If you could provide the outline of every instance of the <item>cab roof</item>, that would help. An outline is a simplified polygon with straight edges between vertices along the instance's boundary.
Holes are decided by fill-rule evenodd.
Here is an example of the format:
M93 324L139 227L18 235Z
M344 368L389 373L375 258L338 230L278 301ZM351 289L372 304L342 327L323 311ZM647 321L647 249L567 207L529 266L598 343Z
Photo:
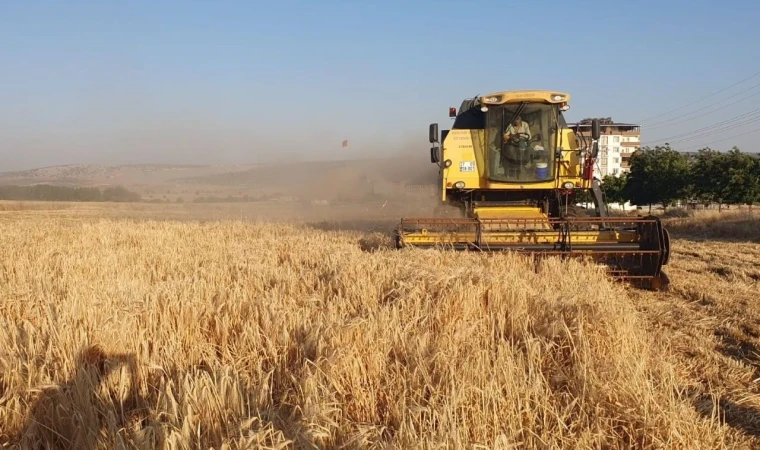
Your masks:
M497 105L509 103L517 103L525 101L531 102L560 103L568 103L571 96L567 93L557 91L545 90L512 90L510 91L501 91L479 96L479 103L489 105Z

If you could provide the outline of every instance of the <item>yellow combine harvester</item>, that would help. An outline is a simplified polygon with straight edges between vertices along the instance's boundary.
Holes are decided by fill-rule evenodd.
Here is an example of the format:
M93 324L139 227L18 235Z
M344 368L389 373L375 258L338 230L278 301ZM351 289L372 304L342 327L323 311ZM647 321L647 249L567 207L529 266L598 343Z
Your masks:
M431 162L438 165L441 195L435 218L403 218L395 231L396 246L437 247L485 251L506 250L546 255L587 256L608 267L612 276L637 282L649 288L666 288L669 281L661 268L668 263L670 240L658 217L609 217L600 181L592 176L599 148L600 125L598 120L592 121L590 137L568 127L562 113L569 108L569 94L551 91L530 90L499 92L464 100L458 110L450 108L449 114L454 120L452 127L439 135L437 123L430 124ZM595 204L595 215L584 217L575 206L579 193L589 193Z

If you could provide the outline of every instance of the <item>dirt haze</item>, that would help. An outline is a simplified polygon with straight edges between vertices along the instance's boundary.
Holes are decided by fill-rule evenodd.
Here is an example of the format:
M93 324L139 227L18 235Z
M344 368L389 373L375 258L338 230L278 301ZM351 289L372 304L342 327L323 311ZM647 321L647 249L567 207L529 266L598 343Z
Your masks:
M359 154L373 157L324 161L294 161L265 164L201 165L75 165L48 167L30 170L0 173L0 184L24 185L42 183L75 186L103 187L120 185L137 192L147 200L194 202L200 199L252 198L283 199L324 202L357 201L394 198L405 194L408 185L419 190L431 191L437 183L438 167L430 162L428 146L424 139L407 139L401 146L389 148L383 147L361 149Z

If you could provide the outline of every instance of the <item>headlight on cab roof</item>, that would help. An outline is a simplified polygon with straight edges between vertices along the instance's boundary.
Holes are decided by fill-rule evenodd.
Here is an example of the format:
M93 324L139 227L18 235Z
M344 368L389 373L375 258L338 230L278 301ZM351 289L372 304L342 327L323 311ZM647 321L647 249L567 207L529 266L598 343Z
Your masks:
M554 93L550 95L553 101L558 102L563 101L561 100L565 99L565 95L563 94L558 93Z

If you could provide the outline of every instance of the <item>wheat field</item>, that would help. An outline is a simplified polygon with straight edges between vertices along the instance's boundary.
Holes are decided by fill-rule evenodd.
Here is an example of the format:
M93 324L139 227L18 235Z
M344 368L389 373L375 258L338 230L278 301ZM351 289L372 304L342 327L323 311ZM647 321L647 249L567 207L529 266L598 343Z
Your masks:
M538 266L517 256L390 249L386 234L337 224L277 223L229 218L205 221L116 215L106 207L67 205L52 207L0 206L0 444L5 448L139 449L274 448L462 448L466 449L643 448L752 448L760 445L760 306L760 240L757 217L745 213L672 219L673 253L668 271L673 287L668 293L645 292L606 279L598 268L549 259Z

